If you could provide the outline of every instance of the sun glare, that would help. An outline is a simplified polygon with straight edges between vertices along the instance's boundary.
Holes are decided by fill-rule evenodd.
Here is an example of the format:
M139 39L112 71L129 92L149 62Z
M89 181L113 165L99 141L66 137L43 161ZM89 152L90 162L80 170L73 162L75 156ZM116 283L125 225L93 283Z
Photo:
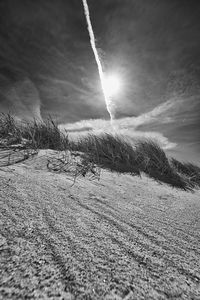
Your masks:
M108 97L111 97L116 95L120 92L121 86L121 82L119 77L115 74L110 74L108 75L104 74L104 78L103 85L105 92Z

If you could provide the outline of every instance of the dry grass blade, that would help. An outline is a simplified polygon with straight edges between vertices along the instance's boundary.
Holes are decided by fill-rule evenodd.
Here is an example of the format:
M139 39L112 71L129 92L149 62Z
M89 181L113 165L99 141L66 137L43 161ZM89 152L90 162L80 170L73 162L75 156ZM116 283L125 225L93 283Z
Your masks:
M0 148L0 167L3 167L11 165L22 162L35 155L38 153L36 150L30 149L10 148Z
M99 181L100 177L100 168L93 163L94 162L89 162L83 158L82 158L74 153L67 151L69 152L62 152L55 157L51 158L48 158L47 167L50 171L51 171L59 173L66 173L74 177L74 180L73 184L75 183L76 179L80 176L86 177L86 176L91 180L98 179Z

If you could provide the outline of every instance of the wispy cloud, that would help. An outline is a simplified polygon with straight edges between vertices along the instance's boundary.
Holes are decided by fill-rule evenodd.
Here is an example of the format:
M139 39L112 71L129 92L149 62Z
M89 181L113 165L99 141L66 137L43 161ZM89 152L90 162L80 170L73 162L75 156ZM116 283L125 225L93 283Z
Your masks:
M84 120L71 124L64 124L60 125L61 130L63 128L74 134L74 136L78 136L87 134L90 130L94 133L98 134L106 132L111 133L116 133L125 136L131 140L142 138L150 138L156 140L163 148L168 149L174 148L176 145L176 143L170 142L162 133L154 131L146 131L144 132L137 129L139 126L156 122L171 122L172 120L168 115L169 110L175 109L177 105L180 101L174 101L174 99L170 99L164 103L155 107L154 109L148 112L137 117L131 117L114 120L113 126L109 120L96 119Z
M172 120L168 114L168 113L172 108L176 108L176 107L180 101L173 99L171 99L157 106L149 112L142 114L137 117L131 117L125 118L121 120L117 120L116 123L119 123L119 127L121 128L126 127L131 127L135 129L141 125L148 124L156 122L171 122Z
M140 115L136 117L128 117L114 120L114 127L121 129L130 127L134 129L135 129L141 125L152 123L157 121L162 122L169 122L173 120L168 116L167 112L172 108L176 108L176 107L180 102L180 100L171 99L167 101L155 107L155 108L148 112ZM95 120L92 119L88 120L83 120L75 123L69 124L64 124L60 126L64 126L69 129L75 131L83 127L89 127L95 130L103 130L108 129L112 126L107 124L111 123L110 122L106 120L101 120L97 119Z

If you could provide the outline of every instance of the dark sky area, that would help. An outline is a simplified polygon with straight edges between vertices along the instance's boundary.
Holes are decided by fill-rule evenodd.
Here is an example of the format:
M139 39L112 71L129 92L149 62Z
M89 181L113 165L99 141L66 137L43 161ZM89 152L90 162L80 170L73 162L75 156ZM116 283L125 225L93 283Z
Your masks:
M120 74L122 82L122 91L112 99L115 107L116 123L121 133L133 136L139 134L147 136L157 136L173 154L188 160L199 161L200 143L200 43L200 0L88 0L93 28L95 33L96 42L104 69ZM82 0L0 0L0 112L14 112L20 118L40 117L44 119L50 114L61 124L71 124L68 129L72 130L107 128L103 121L109 118L100 86L97 68L91 48L82 4Z

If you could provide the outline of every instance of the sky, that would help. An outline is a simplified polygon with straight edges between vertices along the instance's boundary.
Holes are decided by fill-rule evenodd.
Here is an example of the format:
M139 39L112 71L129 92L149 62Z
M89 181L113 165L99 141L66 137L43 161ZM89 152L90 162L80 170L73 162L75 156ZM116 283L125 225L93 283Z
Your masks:
M199 35L200 29L200 0L88 0L89 8L98 51L105 72L118 74L121 80L121 91L111 99L115 117L113 128L116 132L131 139L144 137L156 139L168 153L180 159L199 163L200 157L200 43ZM100 83L97 67L90 44L82 1L78 0L0 0L0 112L13 112L19 119L29 119L33 118L44 119L50 115L55 118L62 128L66 128L70 133L107 132L112 131Z

